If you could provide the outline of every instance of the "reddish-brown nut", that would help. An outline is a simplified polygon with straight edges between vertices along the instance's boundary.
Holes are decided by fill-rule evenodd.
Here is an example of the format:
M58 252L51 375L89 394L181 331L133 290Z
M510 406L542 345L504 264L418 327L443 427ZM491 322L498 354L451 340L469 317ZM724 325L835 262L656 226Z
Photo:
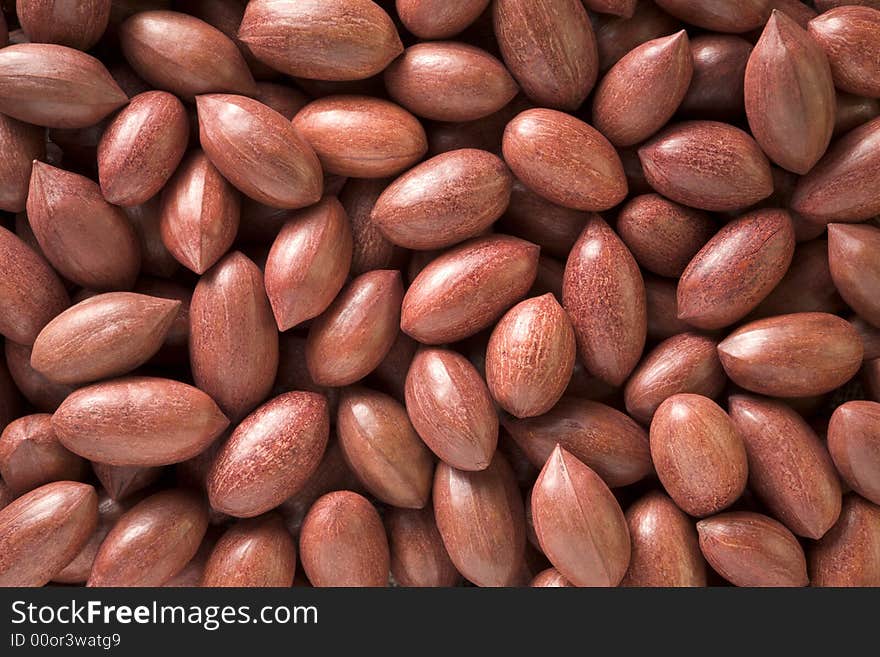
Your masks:
M608 15L596 17L594 28L598 49L600 71L607 71L631 50L650 40L675 33L682 27L679 21L658 8L654 2L639 1L635 5L632 15L628 17Z
M831 459L819 439L806 422L791 408L780 402L744 395L733 395L729 401L730 414L745 444L749 462L750 487L762 500L769 510L795 534L818 540L835 522L840 512L841 490Z
M220 539L219 530L210 525L194 557L178 573L163 584L163 588L180 588L184 587L191 588L200 586L207 562L216 543Z
M47 584L76 556L86 543L96 527L98 512L98 498L95 489L90 485L67 481L48 483L19 497L0 510L0 587L38 587Z
M401 318L401 330L424 344L440 344L458 341L471 336L492 325L508 308L523 297L534 282L537 271L539 249L535 244L501 234L473 239L447 251L429 263L412 282L404 297Z
M227 180L246 195L258 202L276 208L294 209L311 205L320 200L323 183L320 162L311 147L284 116L259 102L246 97L224 94L209 94L196 97L201 145L212 162Z
M353 242L353 248L350 275L356 276L375 269L385 269L391 266L405 261L402 250L388 240L371 219L372 210L376 202L389 183L388 179L349 179L340 193L339 199L349 219Z
M0 432L13 420L21 414L21 396L7 365L6 358L0 357ZM5 341L7 345L12 343ZM4 490L8 490L7 486Z
M180 302L181 306L172 322L161 351L154 357L154 362L177 364L186 360L184 353L188 346L190 329L190 307L192 295L192 289L178 282L165 279L141 277L133 290L138 293Z
M311 102L298 112L293 120L293 126L315 151L326 173L357 178L381 178L399 174L421 160L427 150L427 138L423 128L417 119L403 108L386 100L364 96L329 96Z
M95 558L87 587L137 587L160 586L184 568L197 552L208 526L208 510L203 500L194 493L180 489L172 489L155 494L145 499L124 514L108 534Z
M299 491L318 467L329 439L329 417L326 399L322 395L309 392L293 392L280 395L257 409L240 424L220 450L208 474L207 487L212 508L224 513L238 517L254 517L274 508Z
M864 368L862 377L867 397L873 401L880 402L880 358L876 358L866 362Z
M627 182L619 156L607 139L594 128L570 115L550 109L531 109L518 114L505 128L503 140L503 155L514 174L530 189L556 204L578 210L599 211L610 209L624 199L627 193Z
M701 551L715 571L734 585L742 587L802 587L809 583L806 560L801 546L794 535L782 524L765 515L749 512L727 512L699 521L697 527Z
M461 577L448 555L435 521L433 508L418 509L390 508L385 517L391 554L391 572L398 585L406 587L450 587L460 583Z
M764 299L750 316L755 319L777 315L805 312L825 312L834 314L844 310L845 306L836 289L830 273L828 254L828 242L822 238L799 244L796 248L791 265L783 278L773 291Z
M529 586L538 588L551 587L573 587L574 585L569 582L556 569L551 567L537 574L532 580Z
M262 274L257 266L240 252L234 252L223 259L202 277L195 289L190 307L190 359L194 380L198 386L213 398L234 423L239 421L265 399L271 389L277 372L279 355L278 335L264 287Z
M160 91L150 91L134 97L128 106L113 119L104 132L98 147L97 158L101 190L106 200L119 206L135 206L146 202L158 193L168 181L183 157L189 138L189 121L183 104L173 95Z
M55 317L39 334L34 344L31 356L31 366L52 382L71 385L81 384L125 374L145 363L160 349L181 306L179 301L126 292L115 292L93 296L77 304Z
M33 166L27 205L28 219L45 257L61 275L86 288L97 290L128 289L132 287L140 269L140 248L135 232L122 210L104 200L98 185L87 178L37 161Z
M106 536L128 507L119 503L102 492L98 498L98 511L97 526L88 540L79 552L60 572L53 576L52 582L64 584L84 584L89 578L95 558Z
M617 586L626 572L630 561L631 545L626 521L618 503L606 485L596 473L557 444L544 466L532 490L531 507L535 530L543 552L564 578L576 586Z
M44 412L54 412L69 394L74 391L72 387L51 382L31 367L30 362L31 351L30 347L17 344L7 339L5 343L5 355L10 375L15 385L25 398L38 410Z
M635 11L638 0L584 0L585 7L594 12L613 15L631 19Z
M174 380L148 377L128 377L95 384L73 392L53 415L52 426L61 443L70 450L90 460L115 465L132 465L155 466L179 462L199 454L225 430L229 422L211 398L196 388Z
M786 398L816 395L828 392L844 384L858 372L864 351L860 336L850 324L839 317L825 313L798 313L757 320L739 328L719 344L718 351L723 367L733 382L745 389L762 394Z
M875 8L880 8L880 0L814 0L815 7L819 13L827 12L834 8L846 5L865 6Z
M128 102L128 97L119 87L101 62L78 50L59 45L22 43L5 47L0 52L0 112L23 122L54 128L81 128L92 126Z
M8 339L6 344L7 352L11 341L24 345L31 345L39 333L49 321L69 305L69 298L62 282L46 261L13 233L0 226L0 333Z
M568 316L551 293L519 303L502 317L493 330L486 351L486 378L491 394L501 407L518 418L537 416L547 412L558 402L569 383L575 360L576 345L574 331Z
M849 320L859 334L862 340L864 348L864 360L868 361L880 358L880 328L872 325L856 315Z
M836 95L836 106L834 135L839 136L875 118L880 116L880 100L872 98L866 98L838 91Z
M239 520L223 534L213 549L205 567L200 587L290 587L293 582L296 564L296 552L293 538L287 530L280 515L275 512L256 518Z
M809 25L810 36L818 43L827 56L836 86L843 91L871 98L880 98L880 63L877 58L878 46L878 31L880 31L880 12L877 7L859 6L843 6L827 11L811 21Z
M570 254L566 266L563 284L563 305L570 317L575 330L580 358L591 374L615 386L622 385L640 359L645 345L647 320L645 287L639 268L628 249L603 219L592 215Z
M481 234L499 218L507 208L510 199L513 179L505 163L495 155L485 151L473 149L461 149L443 153L412 168L389 185L381 194L373 207L370 220L392 243L411 249L429 250L449 246Z
M594 470L610 487L626 486L640 480L653 471L647 433L628 416L609 406L593 401L567 396L549 411L541 416L521 420L510 418L503 419L503 426L533 465L538 468L543 466L557 444Z
M11 212L21 212L25 209L32 164L33 160L41 160L46 158L45 131L39 127L26 124L0 113L0 148L4 155L0 163L0 210Z
M405 390L406 410L413 425L421 438L438 457L453 467L468 471L483 470L489 466L496 448L498 436L498 418L488 389L476 368L464 356L449 350L427 348L418 352L413 359L406 378Z
M32 43L53 43L70 47L85 51L95 45L104 33L109 21L112 0L87 0L74 3L59 3L52 0L16 0L16 13L21 27ZM0 46L5 45L3 41Z
M348 491L337 491L325 495L316 501L304 520L300 536L300 554L304 571L312 585L318 587L383 587L387 585L390 569L390 554L387 537L380 516L370 502L359 494Z
M516 580L522 563L526 541L525 515L521 496L512 470L502 455L496 454L488 468L478 472L460 471L442 462L438 464L434 477L433 496L436 523L448 554L456 568L462 575L477 586L488 587L509 586Z
M253 98L281 114L288 120L292 120L296 114L310 102L310 98L302 91L295 87L284 84L263 81L257 83L257 91ZM212 0L201 0L207 2Z
M759 40L749 58L745 74L745 107L751 132L767 156L781 167L799 174L806 174L819 161L829 145L834 128L835 106L835 93L828 61L821 49L799 25L785 14L774 9Z
M677 289L678 317L701 329L715 329L728 326L743 318L752 310L780 283L791 263L795 246L795 236L792 222L788 211L767 209L749 213L727 224L696 254L682 274Z
M508 233L536 244L541 247L542 256L547 255L562 259L566 258L581 232L588 217L587 213L556 205L531 190L518 180L514 178L509 204L499 223L502 232Z
M593 97L593 124L614 146L625 147L640 143L662 128L676 112L690 85L693 69L690 47L686 31L682 30L673 35L652 40L638 46L620 59L602 79Z
M118 501L123 500L137 492L149 487L158 480L163 471L161 467L131 466L116 466L93 462L92 469L108 495L114 500Z
M410 32L422 39L444 39L456 35L473 23L483 12L488 7L490 0L461 0L451 3L446 0L396 0L395 6L399 18Z
M763 25L770 11L770 0L740 0L736 2L713 0L654 0L662 9L685 22L707 30L719 32L741 33L748 32Z
M624 395L627 412L636 420L649 425L659 405L670 396L681 393L692 393L714 399L721 393L727 380L717 353L717 341L696 333L688 332L671 337L660 344L643 359L626 384Z
M471 45L457 42L425 42L411 46L384 71L384 81L389 94L394 100L418 116L436 121L463 122L476 120L497 112L511 101L518 92L518 87L504 65L489 53Z
M849 306L872 325L880 328L880 256L880 228L866 224L830 224L828 228L828 257L831 276L838 291Z
M880 587L880 508L853 493L845 498L840 518L833 528L812 548L809 554L809 566L811 585L818 587Z
M219 30L194 16L177 12L159 10L139 12L128 19L119 27L120 45L125 58L139 76L156 88L167 90L190 101L199 94L214 93L236 93L249 95L255 93L256 85L244 59L234 42Z
M560 0L551 4L529 0L497 0L493 4L494 31L505 63L530 100L541 106L573 111L583 103L595 84L598 72L598 54L596 42L588 14L580 0Z
M239 31L239 38L250 50L257 59L286 74L307 79L339 81L368 78L380 72L404 50L393 22L381 7L369 0L309 0L305 2L279 2L275 0L253 0L248 3Z
M145 203L123 209L137 236L141 254L141 274L159 277L166 279L175 274L179 268L179 264L162 242L160 228L161 195L157 195Z
M278 328L285 331L309 319L316 317L327 309L342 288L349 272L352 254L352 234L344 208L335 197L325 197L319 204L299 212L285 224L272 245L265 268L265 285Z
M724 120L734 120L744 113L744 76L752 45L743 38L731 35L709 33L698 36L691 40L691 53L693 61L693 74L690 86L679 108L682 114L694 118Z
M799 179L791 199L791 209L814 223L826 224L834 222L861 222L880 214L880 197L873 192L880 183L880 117L856 128L836 141L816 166L806 175Z
M746 450L741 436L730 417L712 399L699 395L683 393L670 396L656 410L650 429L650 445L653 462L663 486L679 507L690 515L704 517L728 507L736 501L744 491L749 473Z
M197 274L203 274L223 256L234 242L239 227L240 213L240 195L223 177L202 151L196 150L189 155L166 186L162 194L159 228L163 244L176 260Z
M371 493L383 502L401 508L421 509L428 503L434 471L434 458L411 424L405 408L390 396L364 388L347 388L342 392L336 422L340 445L351 468Z
M679 277L696 254L718 230L718 225L707 213L689 208L670 201L657 194L646 194L631 199L621 210L617 218L616 231L641 266L661 276Z
M818 15L817 11L800 0L770 0L769 4L772 10L777 10L785 14L794 21L802 28L806 30L810 21ZM870 2L875 0L867 0Z
M51 426L51 414L36 414L22 417L8 424L0 437L0 475L15 495L19 495L54 481L78 481L84 479L87 471L87 464L82 458L72 453L60 444Z
M880 503L880 403L869 401L849 401L835 409L828 427L828 449L838 472L852 489L875 504Z

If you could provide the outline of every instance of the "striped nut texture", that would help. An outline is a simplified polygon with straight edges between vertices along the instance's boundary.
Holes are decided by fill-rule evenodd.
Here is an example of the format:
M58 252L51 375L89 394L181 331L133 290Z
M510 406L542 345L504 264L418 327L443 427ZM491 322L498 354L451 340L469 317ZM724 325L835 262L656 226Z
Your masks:
M233 422L239 421L268 396L278 369L279 353L278 335L264 287L262 273L256 265L240 252L234 252L226 257L201 277L194 291L190 308L190 362L195 384L210 395Z
M531 505L533 523L542 551L564 578L576 586L614 587L620 583L626 572L631 558L631 542L624 514L612 493L596 473L558 445L544 466L532 490Z
M461 471L441 462L436 469L433 490L433 501L436 523L448 554L456 568L466 579L478 586L485 587L509 586L517 579L522 562L526 543L526 524L522 498L513 472L503 456L496 454L488 468L478 472Z
M201 145L211 161L229 182L255 201L275 208L292 209L308 206L320 200L323 183L320 162L311 147L284 116L255 100L242 96L223 94L209 94L196 97Z
M587 97L596 82L598 71L598 51L590 19L580 0L561 0L552 4L530 0L496 0L492 6L494 30L505 63L530 100L542 106L571 111L577 109Z
M706 568L699 546L697 533L692 520L664 493L654 490L633 503L627 510L625 515L632 545L632 554L629 567L620 585L627 587L706 587Z
M716 329L728 326L743 318L761 302L780 282L791 264L795 246L795 234L789 213L784 210L759 210L743 216L727 224L696 254L682 274L677 287L678 317L701 329Z
M593 470L611 487L625 486L640 480L653 471L647 433L628 416L609 406L598 402L567 396L549 411L538 417L522 419L506 418L502 422L504 427L531 463L538 468L543 466L557 444Z
M456 35L473 23L489 5L490 0L460 0L452 4L446 0L396 0L395 6L398 16L408 30L413 34L423 39L443 39Z
M355 80L367 78L380 72L404 50L393 21L382 8L370 0L305 0L294 2L283 0L254 0L248 3L239 31L239 37L257 59L288 75L317 80Z
M19 495L54 481L78 481L86 479L88 471L87 463L60 444L52 428L50 414L35 414L24 416L9 423L0 435L0 473L4 482L14 494Z
M161 347L181 307L180 301L126 292L114 292L93 296L77 304L55 317L37 336L31 356L31 366L52 382L70 385L81 384L125 374L147 362Z
M88 50L98 42L107 27L111 11L111 0L81 0L75 3L56 2L52 0L16 0L16 13L21 27L31 42L38 43L52 43L67 46L81 50Z
M381 178L399 174L421 160L428 148L426 133L417 118L401 107L386 100L364 96L330 96L313 101L297 112L293 120L293 126L315 151L326 173L357 178Z
M329 416L326 398L319 394L308 392L289 392L276 397L259 408L241 422L227 442L220 449L207 477L207 487L212 509L238 517L254 517L274 508L299 491L319 465L329 437Z
M864 351L860 336L849 323L839 317L825 313L796 313L757 320L740 327L719 344L718 351L724 369L734 383L752 392L779 397L801 397L826 393L844 384L858 372Z
M213 549L205 567L200 586L205 587L289 587L293 584L296 564L296 551L294 542L281 517L275 512L256 518L239 520L226 531Z
M713 121L688 121L670 126L639 148L638 153L647 181L654 190L672 200L694 208L712 211L730 211L746 208L769 196L774 189L768 160L752 137L736 127Z
M712 399L721 394L727 379L717 353L717 342L710 338L696 333L687 332L671 337L661 343L643 359L626 384L624 395L627 412L639 422L649 424L660 404L671 395L682 393L698 394Z
M880 587L880 508L854 494L845 499L840 518L831 530L810 550L809 557L810 580L812 585L818 587Z
M458 341L471 336L492 325L506 310L525 295L534 281L537 271L539 248L535 245L520 239L503 235L494 235L473 239L447 251L430 262L415 278L404 296L401 318L401 330L424 344L439 344Z
M183 461L202 452L225 430L229 422L211 398L197 388L169 379L145 377L129 377L104 382L81 388L70 394L53 415L52 426L60 441L70 450L90 460L115 465L157 466Z
M428 42L412 45L384 71L384 81L389 94L394 100L418 116L435 121L464 122L476 120L497 112L510 102L518 92L518 86L502 63L488 52L468 44L453 42Z
M91 587L139 587L160 586L180 572L195 555L208 527L208 510L203 500L194 493L180 489L171 489L153 495L143 500L123 515L105 538L94 561L87 585Z
M486 349L485 376L492 396L506 411L519 418L537 416L547 412L558 402L569 383L575 360L576 350L575 334L568 316L551 293L519 303L504 315L493 330Z
M461 577L449 557L436 524L433 508L429 506L422 510L393 508L387 511L385 517L391 553L391 572L398 585L408 587L447 587L454 586L460 582Z
M381 501L399 508L421 509L428 504L434 471L434 457L414 429L403 405L390 396L364 388L345 388L341 395L336 421L340 445L350 466L367 488Z
M694 118L721 120L732 120L740 118L744 111L744 82L745 70L753 45L743 38L732 35L709 33L697 36L691 40L691 53L693 60L693 74L691 83L680 107L680 111L683 115Z
M818 540L835 522L840 512L841 492L837 474L827 451L809 425L791 408L777 401L744 395L735 395L730 398L729 404L731 417L745 443L749 461L750 487L762 500L769 510L795 534Z
M574 585L569 582L554 568L550 567L537 574L532 580L529 586L535 588L544 588L573 587Z
M161 475L164 470L160 467L134 466L116 466L92 462L92 468L96 476L111 499L118 501L125 500L134 494L152 485Z
M868 6L848 6L838 7L824 13L810 22L809 29L810 36L821 46L828 58L835 84L840 90L860 96L880 99L880 62L877 57L880 47L880 5L872 7Z
M349 219L353 245L350 275L356 276L375 269L385 269L404 261L402 249L390 242L372 221L371 214L377 200L390 182L386 179L349 179L340 193L339 199Z
M803 549L796 538L784 525L764 515L750 512L727 512L697 522L701 551L715 571L734 585L744 587L799 587L808 585L807 566Z
M304 520L300 534L300 554L304 571L312 585L318 587L387 587L390 569L390 553L386 533L379 515L371 503L361 495L350 491L336 491L323 496L315 502Z
M679 507L690 515L704 517L718 512L734 503L744 491L749 473L746 451L741 435L729 416L714 401L699 395L683 393L668 397L658 408L651 423L650 432L651 455L661 483Z
M131 289L140 269L140 249L135 232L122 210L104 200L98 185L86 177L39 162L34 162L27 204L27 215L35 236L46 258L62 276L83 287L94 290L110 290Z
M67 584L84 584L89 578L95 557L108 533L122 515L132 505L117 502L102 492L98 497L98 514L96 527L86 543L73 559L58 573L52 579L52 583Z
M189 139L189 120L183 104L173 95L162 91L151 91L138 95L109 123L99 142L97 155L99 178L102 193L108 202L122 206L135 206L146 202L162 190L182 159Z
M9 371L15 386L21 393L38 411L47 412L54 412L74 388L66 385L53 383L30 366L31 347L17 344L6 339L4 352Z
M828 228L828 259L831 276L838 291L849 307L874 326L880 328L880 259L880 228L866 224L830 224Z
M54 128L82 128L94 125L128 102L128 98L100 61L78 50L58 45L23 43L5 47L0 52L0 112L23 122Z
M652 40L633 49L611 68L598 85L593 100L593 121L596 128L614 145L620 147L632 146L645 140L666 124L675 113L687 92L693 72L691 52L686 31L682 30L673 35Z
M569 256L564 273L562 302L574 326L580 358L591 374L612 385L619 386L625 381L640 359L645 345L647 320L645 287L638 265L624 244L604 220L592 215Z
M162 193L158 231L161 237L161 242L175 260L201 276L218 261L229 249L235 240L240 220L240 194L223 177L202 151L194 150L182 163Z
M194 16L172 11L156 10L139 12L126 20L119 28L120 45L125 58L138 75L153 86L173 93L189 101L199 94L227 92L250 95L256 93L256 85L241 53L233 41L219 30Z
M399 332L400 310L404 292L400 272L395 270L375 270L361 275L344 288L326 311L311 323L305 350L306 364L312 378L317 385L339 387L355 383L375 370L389 352Z
M352 233L345 210L335 197L325 197L321 202L294 215L282 228L272 245L265 267L265 286L279 330L285 331L319 315L328 308L342 288L350 270L352 254Z
M45 325L69 305L69 298L62 282L45 260L13 233L0 226L0 333L8 339L6 345L7 353L12 342L30 346Z
M518 179L535 192L556 204L578 210L601 211L612 208L624 199L627 193L627 182L619 155L605 137L589 125L570 115L552 109L531 109L518 114L505 128L503 139L503 157Z
M770 12L770 0L739 0L735 2L720 2L716 0L656 0L656 4L670 14L689 24L709 30L719 32L742 33L758 28L764 24Z
M498 437L498 420L489 390L475 367L463 356L450 350L427 348L416 353L407 373L405 388L406 410L413 425L421 438L438 457L453 467L469 471L483 470L489 466L496 448Z
M43 587L72 560L87 542L97 523L98 495L91 485L67 481L60 481L47 484L19 497L0 510L0 587Z
M0 210L8 212L20 212L25 209L32 164L33 160L44 160L46 155L45 131L39 127L26 124L0 113L0 149L5 154L0 163Z
M661 10L652 2L636 2L631 16L598 16L594 26L599 56L600 71L604 72L608 70L629 52L647 41L673 34L682 28L678 20Z
M880 504L880 403L869 401L850 401L839 406L833 413L828 428L828 448L837 470L851 488L873 503Z
M161 195L157 195L145 203L123 209L136 233L140 249L142 262L141 271L142 275L159 277L166 280L177 272L180 265L162 242L160 226Z
M369 220L393 243L407 248L427 250L447 247L480 234L492 225L506 210L510 201L513 178L505 163L495 155L478 149L460 149L444 153L419 164L391 183L381 194L373 207Z

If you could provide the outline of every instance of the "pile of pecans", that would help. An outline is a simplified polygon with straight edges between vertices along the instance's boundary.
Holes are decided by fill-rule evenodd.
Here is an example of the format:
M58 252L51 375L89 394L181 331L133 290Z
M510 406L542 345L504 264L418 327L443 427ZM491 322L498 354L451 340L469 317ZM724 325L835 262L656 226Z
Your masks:
M179 586L452 586L468 582L480 586L880 586L880 1L712 0L87 0L72 3L20 0L3 3L0 70L0 332L5 340L0 381L0 585Z

